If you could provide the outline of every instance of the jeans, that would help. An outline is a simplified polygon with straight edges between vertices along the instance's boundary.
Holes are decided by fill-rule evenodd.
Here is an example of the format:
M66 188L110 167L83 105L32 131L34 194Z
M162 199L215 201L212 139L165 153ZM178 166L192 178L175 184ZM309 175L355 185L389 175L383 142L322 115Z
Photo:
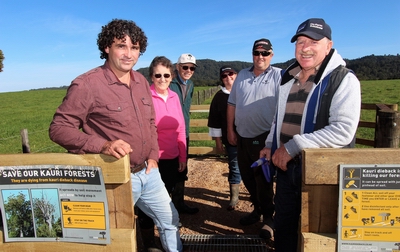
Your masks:
M274 226L275 227L274 238L275 252L297 252L299 221L301 210L301 160L297 159L295 160L291 160L287 165L288 171L283 171L278 168L277 171L276 192L274 200L275 200L275 209Z
M226 144L225 147L228 157L228 163L229 171L228 180L229 184L240 184L241 180L241 177L237 159L237 147L229 144Z
M161 178L158 168L152 168L149 174L145 174L146 169L131 175L133 197L134 203L139 208L148 216L152 218L159 232L160 238L163 248L167 251L183 251L183 246L180 237L178 226L179 220L179 216L177 211L173 204Z

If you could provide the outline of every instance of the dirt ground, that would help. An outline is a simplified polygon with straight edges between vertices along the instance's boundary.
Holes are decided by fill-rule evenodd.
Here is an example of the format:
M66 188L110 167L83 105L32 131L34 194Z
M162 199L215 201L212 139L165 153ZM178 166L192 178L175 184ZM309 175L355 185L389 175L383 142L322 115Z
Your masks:
M235 211L227 211L226 208L229 203L229 184L227 180L229 171L228 168L227 159L215 157L191 157L188 162L188 177L190 179L186 182L185 193L185 199L187 204L192 207L198 207L200 211L194 215L181 215L180 218L183 225L181 229L181 234L223 234L227 235L236 234L258 235L262 226L261 222L248 226L240 226L239 219L250 212L254 209L249 200L249 195L242 182L240 186L240 190L239 201Z
M249 195L242 182L240 185L240 190L239 201L234 211L227 211L226 208L229 203L229 184L227 180L228 176L228 166L226 158L214 157L190 157L188 163L188 180L185 185L185 201L187 205L199 208L199 213L194 215L180 214L180 220L183 226L180 230L181 235L211 234L228 235L258 235L262 225L261 221L255 224L248 226L243 226L239 223L239 219L252 211L253 207L249 200ZM138 244L139 252L141 247L139 237Z

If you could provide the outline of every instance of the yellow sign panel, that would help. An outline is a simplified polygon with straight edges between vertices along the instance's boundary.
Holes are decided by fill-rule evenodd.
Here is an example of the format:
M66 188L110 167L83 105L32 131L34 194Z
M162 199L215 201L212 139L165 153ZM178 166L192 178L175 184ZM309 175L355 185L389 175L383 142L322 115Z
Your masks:
M61 202L64 228L76 228L99 229L105 229L106 225L105 215L104 204L103 202L92 202L70 201Z
M342 194L342 226L364 226L377 227L394 226L395 224L400 225L400 190L343 190Z
M63 215L63 224L64 228L75 228L96 229L105 229L106 225L106 223L105 216L97 216L77 215Z
M67 201L63 201L62 203L61 201L62 211L63 215L67 214L70 215L105 215L105 210L104 203L102 202L93 202L85 201L87 202Z
M343 227L342 230L342 240L358 240L381 241L391 241L399 239L400 235L400 230L398 229L376 228L370 228L350 227Z
M370 251L394 251L400 248L400 172L399 165L341 165L340 176L340 189L339 214L338 218L339 224L339 232L338 251L343 252Z

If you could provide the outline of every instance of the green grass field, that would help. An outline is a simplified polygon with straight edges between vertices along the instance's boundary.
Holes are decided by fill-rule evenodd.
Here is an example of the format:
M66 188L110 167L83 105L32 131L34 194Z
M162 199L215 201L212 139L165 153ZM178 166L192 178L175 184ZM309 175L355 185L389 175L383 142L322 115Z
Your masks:
M15 153L22 153L20 132L23 128L28 130L30 148L32 153L43 152L65 152L64 149L51 141L48 136L48 128L54 113L64 97L66 90L37 90L31 91L0 93L0 99L2 103L0 111L0 154ZM400 80L386 80L382 81L362 81L362 103L373 103L396 104L400 105ZM373 139L374 135L373 129L368 129L360 128L356 136L368 139ZM375 111L362 111L361 120L371 121L375 120ZM196 113L192 114L197 118L207 118L207 113ZM201 129L193 129L195 131L208 132L206 127ZM210 104L211 98L204 103ZM200 87L196 90L206 87Z

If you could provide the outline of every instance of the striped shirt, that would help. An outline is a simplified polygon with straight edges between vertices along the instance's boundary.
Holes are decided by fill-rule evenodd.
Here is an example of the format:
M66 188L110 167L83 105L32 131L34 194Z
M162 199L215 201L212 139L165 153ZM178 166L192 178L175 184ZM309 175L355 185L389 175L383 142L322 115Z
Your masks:
M280 136L280 140L282 144L286 143L293 138L293 135L300 134L301 124L304 109L307 98L313 86L314 82L315 74L310 76L307 81L303 84L301 84L298 78L298 74L301 70L301 67L297 67L288 72L292 75L294 75L295 80L291 88L289 95L287 99L287 103Z

